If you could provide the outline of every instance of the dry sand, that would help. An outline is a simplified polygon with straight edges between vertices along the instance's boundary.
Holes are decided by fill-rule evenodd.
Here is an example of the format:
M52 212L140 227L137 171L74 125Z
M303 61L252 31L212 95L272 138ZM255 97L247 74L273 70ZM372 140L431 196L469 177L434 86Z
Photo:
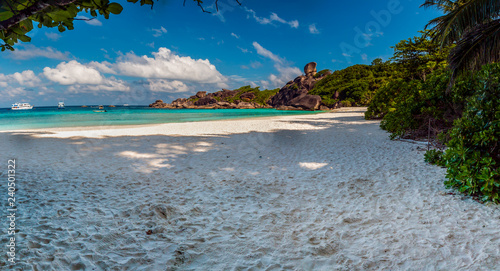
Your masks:
M2 191L2 218L6 216L6 159L17 158L18 208L18 263L12 267L6 264L6 253L2 253L1 269L46 270L388 270L500 270L500 210L497 206L480 204L443 187L445 170L424 163L420 145L388 140L388 134L380 129L377 122L363 120L363 108L323 114L239 120L113 128L58 129L0 133L0 147L5 170L1 170ZM2 228L2 244L6 244L7 235Z

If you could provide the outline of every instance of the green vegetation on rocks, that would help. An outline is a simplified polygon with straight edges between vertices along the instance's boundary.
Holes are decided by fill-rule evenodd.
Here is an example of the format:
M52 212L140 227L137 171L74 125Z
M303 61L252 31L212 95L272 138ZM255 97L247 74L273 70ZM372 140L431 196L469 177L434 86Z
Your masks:
M318 95L322 98L322 102L328 106L331 106L340 101L345 105L359 106L368 105L378 89L388 83L393 74L394 68L390 63L377 59L370 65L355 65L342 70L336 71L319 81L309 93L313 95ZM327 74L326 70L318 73Z
M255 103L262 105L266 105L268 100L277 93L278 93L279 89L267 90L268 89L264 90L261 91L259 87L252 88L251 86L243 86L233 91L237 92L234 96L223 99L221 101L229 102L234 103L238 101L252 102ZM254 97L249 99L241 96L246 93L251 93L255 96ZM247 97L252 97L252 95L247 95Z

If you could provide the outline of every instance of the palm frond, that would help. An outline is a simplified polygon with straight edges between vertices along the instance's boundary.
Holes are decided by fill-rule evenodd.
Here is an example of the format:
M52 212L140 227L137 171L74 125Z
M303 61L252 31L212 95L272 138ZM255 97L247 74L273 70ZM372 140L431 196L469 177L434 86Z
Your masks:
M453 72L453 77L457 74L467 70L475 71L480 69L482 65L500 61L500 18L486 23L475 26L462 36L456 47L450 52L449 61L450 67Z
M449 12L455 8L457 7L457 5L461 4L463 1L440 0L439 0L426 0L420 7L426 8L430 8L433 7L444 12Z
M430 7L435 6L436 8L444 10L450 8L452 9L447 14L430 21L426 28L431 26L434 34L432 38L443 46L449 45L454 42L458 41L460 37L478 25L489 22L500 15L500 0L474 0L460 1L440 0L428 0L421 6L426 7Z

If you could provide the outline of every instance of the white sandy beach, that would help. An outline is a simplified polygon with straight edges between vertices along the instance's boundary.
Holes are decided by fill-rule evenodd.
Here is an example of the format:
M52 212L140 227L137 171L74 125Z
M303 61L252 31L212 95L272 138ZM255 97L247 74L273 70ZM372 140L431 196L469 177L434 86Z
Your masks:
M332 113L239 120L153 125L134 127L72 128L8 132L0 132L2 193L2 227L6 228L7 159L17 159L17 220L18 264L9 267L6 253L2 252L1 270L27 270L500 270L500 207L493 205L483 205L444 187L445 169L424 163L422 145L389 140L387 133L379 128L379 122L363 120L364 108L350 108ZM6 231L2 229L2 245L7 243Z

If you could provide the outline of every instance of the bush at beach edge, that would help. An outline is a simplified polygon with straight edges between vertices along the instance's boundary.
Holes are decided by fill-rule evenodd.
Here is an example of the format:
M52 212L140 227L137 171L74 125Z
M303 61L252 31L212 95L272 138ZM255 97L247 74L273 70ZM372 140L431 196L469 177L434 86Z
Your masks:
M447 179L445 184L450 187L455 187L461 192L480 197L484 201L492 201L500 204L500 147L499 143L500 135L500 64L485 65L477 75L479 80L479 87L468 101L462 117L454 122L454 127L447 133L450 139L447 144L448 148L445 152L441 161L447 168Z

